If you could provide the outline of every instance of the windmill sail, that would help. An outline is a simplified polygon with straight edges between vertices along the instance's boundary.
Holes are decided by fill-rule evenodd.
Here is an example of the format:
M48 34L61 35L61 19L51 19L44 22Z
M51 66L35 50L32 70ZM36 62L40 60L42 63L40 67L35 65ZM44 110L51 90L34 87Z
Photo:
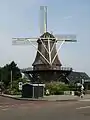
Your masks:
M44 34L43 33L47 32L47 6L40 6L40 34Z

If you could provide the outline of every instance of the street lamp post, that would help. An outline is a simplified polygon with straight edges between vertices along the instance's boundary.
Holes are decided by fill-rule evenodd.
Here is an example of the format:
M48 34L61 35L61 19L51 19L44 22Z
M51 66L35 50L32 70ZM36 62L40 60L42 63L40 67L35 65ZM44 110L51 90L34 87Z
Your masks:
M12 69L11 71L11 90L12 88Z
M38 92L37 95L38 93L37 97L39 98L39 78L40 80L39 74L37 77L38 81L37 79L38 83Z

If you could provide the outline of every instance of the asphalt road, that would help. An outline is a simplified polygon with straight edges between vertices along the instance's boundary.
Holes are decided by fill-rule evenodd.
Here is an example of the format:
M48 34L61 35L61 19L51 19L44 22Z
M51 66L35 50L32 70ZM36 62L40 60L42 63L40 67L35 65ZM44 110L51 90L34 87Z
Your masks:
M90 101L82 101L74 102L76 101L70 102L44 102L46 101L41 102L37 101L38 102L23 101L15 100L8 98L0 97L0 120L30 120L28 119L33 120L90 120Z

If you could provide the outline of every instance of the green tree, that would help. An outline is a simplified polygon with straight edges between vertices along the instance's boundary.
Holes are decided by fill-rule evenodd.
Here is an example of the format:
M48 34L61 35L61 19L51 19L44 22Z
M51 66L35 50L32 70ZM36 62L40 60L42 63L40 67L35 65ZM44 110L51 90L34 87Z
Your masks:
M17 66L17 65L13 60L10 64L6 64L4 67L0 68L0 80L4 82L5 88L6 88L10 85L11 79L11 70L12 72L12 80L14 81L22 77L21 76L20 70Z

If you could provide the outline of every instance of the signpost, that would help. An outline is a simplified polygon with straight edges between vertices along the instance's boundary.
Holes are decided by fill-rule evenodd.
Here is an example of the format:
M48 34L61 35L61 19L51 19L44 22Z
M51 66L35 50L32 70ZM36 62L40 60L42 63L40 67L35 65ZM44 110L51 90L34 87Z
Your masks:
M23 83L21 82L19 82L19 90L22 90L22 87Z
M84 83L84 79L82 79L82 86Z

